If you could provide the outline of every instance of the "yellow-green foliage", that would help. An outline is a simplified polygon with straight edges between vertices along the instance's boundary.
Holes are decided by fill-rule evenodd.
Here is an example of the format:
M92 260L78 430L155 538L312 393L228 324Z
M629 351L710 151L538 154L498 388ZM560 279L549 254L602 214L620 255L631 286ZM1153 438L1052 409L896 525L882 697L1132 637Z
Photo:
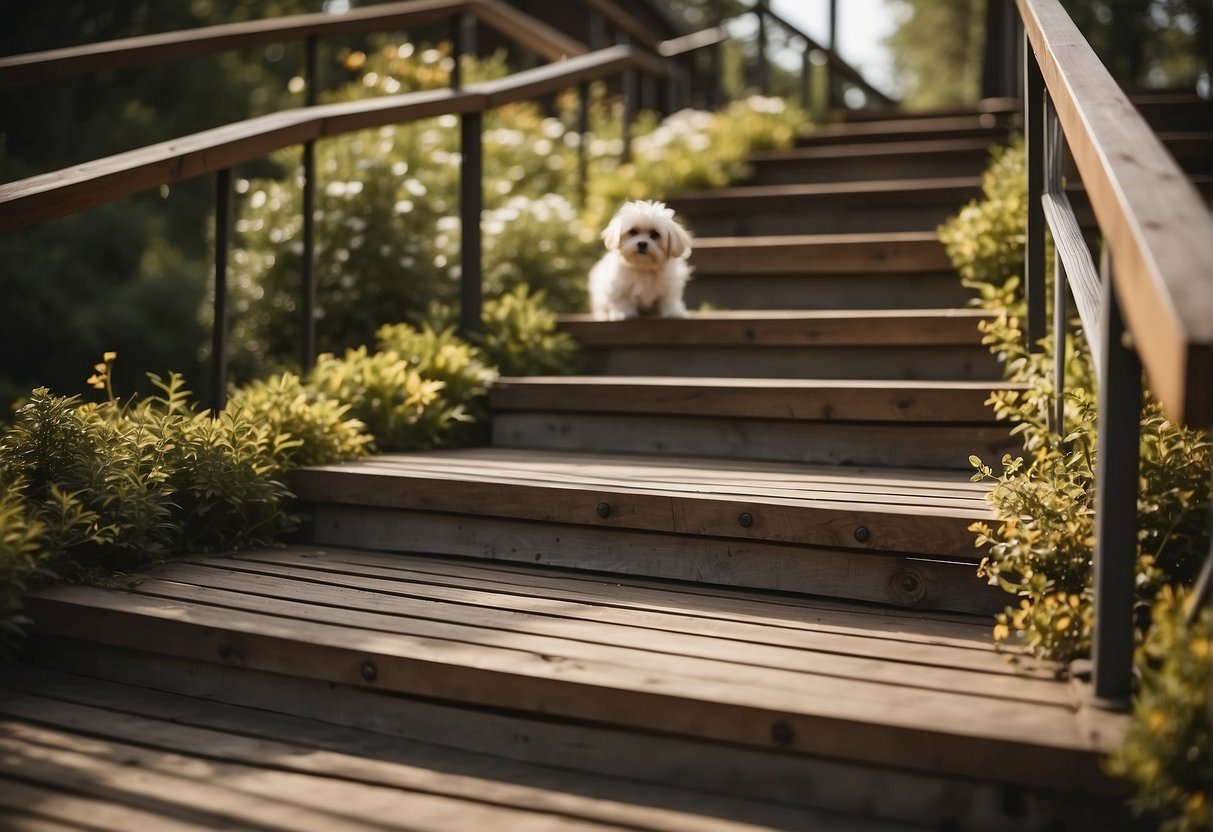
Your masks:
M997 154L984 182L985 199L971 204L939 230L964 283L980 291L979 303L996 314L983 328L986 343L1004 362L1007 378L1026 384L1026 391L995 394L989 404L1023 441L1024 456L1003 458L1000 472L973 456L975 479L989 482L998 522L974 524L978 546L989 546L980 573L1018 598L996 620L995 639L1018 638L1036 655L1065 661L1089 653L1093 626L1092 570L1097 426L1093 374L1089 349L1075 320L1065 343L1065 429L1051 434L1046 415L1055 395L1052 373L1053 339L1043 338L1040 352L1028 352L1021 326L1025 185L1022 146L1018 144ZM1188 631L1178 622L1177 602L1209 553L1209 491L1210 449L1207 433L1170 422L1148 394L1140 422L1135 589L1140 646L1135 661L1143 677L1128 742L1114 757L1113 770L1138 782L1138 808L1156 813L1167 830L1194 830L1207 825L1209 764L1207 710L1208 658L1208 609L1196 630Z
M1210 758L1208 714L1210 665L1210 610L1206 603L1190 628L1185 621L1186 605L1192 601L1190 593L1165 586L1154 602L1152 626L1142 648L1138 666L1142 674L1141 690L1135 701L1127 742L1110 756L1108 767L1111 772L1139 783L1139 791L1134 803L1137 811L1157 818L1159 832L1200 832L1210 827L1209 786L1213 779L1213 763Z
M504 375L518 376L531 375L557 375L575 372L580 366L580 355L576 344L569 334L557 329L556 314L546 305L543 291L531 294L528 287L524 284L486 302L483 312L483 331L475 336L488 360Z

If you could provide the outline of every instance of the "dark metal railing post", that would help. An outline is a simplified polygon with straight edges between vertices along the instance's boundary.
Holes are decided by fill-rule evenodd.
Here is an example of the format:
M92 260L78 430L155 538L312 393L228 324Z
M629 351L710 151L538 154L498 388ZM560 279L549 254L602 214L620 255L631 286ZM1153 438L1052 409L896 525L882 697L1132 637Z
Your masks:
M1026 337L1028 351L1039 352L1039 342L1046 332L1045 273L1045 222L1042 202L1045 168L1045 90L1043 78L1030 45L1026 44L1024 65L1025 75L1024 126L1026 148L1027 188L1027 215L1024 286L1027 308Z
M725 95L725 83L724 74L725 70L724 51L720 43L710 47L710 84L708 89L709 103L709 108L713 110L718 109L723 106Z
M828 12L828 38L827 47L832 54L838 55L837 34L837 0L830 0ZM827 109L833 110L839 105L831 64L827 61L823 68L825 76L825 85L827 105Z
M482 113L469 113L461 116L461 168L460 191L461 241L461 298L460 327L464 335L481 331L482 279L481 216L483 200Z
M300 317L301 331L300 355L302 372L306 373L313 368L316 354L315 273L315 141L304 142L302 153L302 252ZM317 37L306 38L305 47L305 106L315 106L318 98Z
M635 70L629 68L623 72L621 81L623 102L622 122L621 126L623 144L621 156L622 161L626 163L631 160L631 129L637 110L637 79ZM622 45L630 44L630 40L626 34L620 33L617 41Z
M812 47L811 43L805 40L801 56L800 95L802 107L806 113L812 111L812 92L813 64L811 59Z
M464 45L462 16L455 16L450 22L451 57L453 61L449 79L449 85L452 90L459 90L462 86L462 74L461 59L464 52Z
M1064 404L1065 400L1065 374L1068 280L1060 246L1054 246L1053 298L1054 404L1051 418L1053 431L1063 440L1065 436ZM1064 142L1055 110L1049 96L1044 96L1044 167L1045 171L1044 191L1050 194L1062 193L1062 158L1064 151Z
M211 402L214 416L226 405L227 371L227 339L228 319L227 296L227 270L230 241L232 195L232 173L230 168L224 168L216 172L215 236L215 278L213 314L212 349Z
M758 0L754 8L757 21L757 53L756 60L757 82L759 90L763 95L770 95L770 70L767 61L767 51L768 43L766 14L767 10L766 0Z
M577 148L577 194L580 206L585 207L588 193L588 164L587 145L590 128L590 87L588 82L582 81L578 86L578 97L579 103L577 128L579 136Z
M1134 599L1135 591L1140 414L1142 398L1142 368L1139 357L1127 342L1127 334L1112 278L1112 265L1105 249L1102 265L1103 288L1101 337L1102 371L1099 387L1095 522L1094 597L1095 627L1092 646L1094 702L1101 707L1122 710L1128 707L1131 698L1134 643Z

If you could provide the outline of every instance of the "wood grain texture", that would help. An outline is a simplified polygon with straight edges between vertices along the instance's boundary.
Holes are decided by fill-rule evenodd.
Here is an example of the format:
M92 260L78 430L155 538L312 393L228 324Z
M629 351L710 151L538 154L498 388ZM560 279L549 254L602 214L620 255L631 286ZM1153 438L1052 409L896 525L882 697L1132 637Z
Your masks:
M472 704L496 706L800 754L823 754L912 769L931 768L961 774L1003 759L999 772L1019 782L1100 790L1107 788L1095 762L1094 748L1077 728L1073 709L1045 679L940 667L915 673L912 664L886 669L887 682L862 677L865 659L837 654L817 665L790 645L746 648L704 629L691 633L645 627L646 622L587 621L557 608L499 608L496 602L468 605L466 596L416 598L406 575L363 576L359 587L319 576L303 562L304 575L265 574L265 566L248 563L231 572L218 563L164 567L130 593L68 587L39 593L31 606L43 633L189 659ZM962 692L1002 685L997 707L987 696ZM654 647L637 642L636 626L650 629ZM369 684L360 667L374 660L377 673ZM601 584L599 605L610 605L611 585ZM954 677L960 688L934 690Z
M857 470L849 475L789 466L755 464L745 474L712 465L710 460L670 460L484 449L460 452L386 455L366 461L300 469L291 478L291 488L301 499L312 502L524 519L611 529L637 529L676 536L693 535L896 552L970 560L980 557L967 526L976 521L993 519L983 490L964 481L964 475L946 471L902 480L897 471ZM749 526L738 522L741 514L749 515ZM608 506L606 518L598 510L604 502ZM856 529L867 530L857 541Z
M1178 166L1106 70L1057 0L1016 0L1072 155L1112 254L1116 289L1132 339L1148 374L1150 387L1172 418L1200 427L1209 424L1213 339L1213 218Z
M817 421L990 425L995 418L985 403L993 390L1013 390L1021 387L1003 382L773 379L567 376L563 377L501 377L490 390L490 404L495 412L517 411L581 413L607 413Z
M697 275L782 273L839 275L844 274L864 275L874 272L918 273L951 271L950 262L935 232L858 233L852 234L700 237L696 240L690 261Z

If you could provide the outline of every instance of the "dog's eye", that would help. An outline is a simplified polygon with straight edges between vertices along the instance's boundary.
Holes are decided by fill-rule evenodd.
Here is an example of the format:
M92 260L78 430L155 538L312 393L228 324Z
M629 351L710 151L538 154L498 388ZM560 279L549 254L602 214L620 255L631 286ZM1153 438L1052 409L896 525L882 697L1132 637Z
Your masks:
M629 237L630 236L635 236L640 233L639 229L633 228L627 232Z
M660 239L660 235L657 231L653 230L654 231L650 231L649 236L652 240L656 241Z

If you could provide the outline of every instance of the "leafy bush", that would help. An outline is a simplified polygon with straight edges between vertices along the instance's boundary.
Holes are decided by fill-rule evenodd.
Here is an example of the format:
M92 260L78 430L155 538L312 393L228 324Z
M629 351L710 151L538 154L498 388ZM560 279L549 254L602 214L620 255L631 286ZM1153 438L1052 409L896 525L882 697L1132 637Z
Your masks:
M1186 604L1193 600L1190 593L1166 587L1157 596L1153 610L1153 623L1141 651L1142 684L1135 703L1126 743L1111 755L1108 767L1113 774L1134 780L1140 787L1133 806L1140 813L1149 813L1159 820L1159 832L1197 832L1208 829L1210 818L1208 787L1213 778L1213 762L1210 757L1208 710L1210 662L1210 608L1205 604L1189 628L1186 620Z
M1095 383L1089 349L1076 321L1065 341L1065 428L1051 433L1046 415L1055 395L1052 337L1043 339L1041 352L1029 352L1020 326L1026 193L1022 144L997 152L983 183L984 199L970 204L940 229L940 235L965 283L980 292L979 303L997 314L993 321L983 325L984 340L1003 361L1008 379L1026 383L1026 391L995 394L989 403L1023 440L1025 456L1004 458L999 472L972 456L976 479L993 484L989 497L998 517L996 526L974 524L978 546L989 546L979 573L1020 599L996 618L995 640L1017 637L1037 656L1064 661L1089 654L1093 623L1092 561L1094 542L1094 496L1097 437ZM1176 602L1209 553L1209 489L1210 447L1206 433L1171 423L1148 393L1140 420L1135 591L1140 645L1135 659L1143 679L1127 744L1113 757L1112 770L1138 781L1138 809L1161 812L1167 829L1202 829L1208 818L1207 796L1200 790L1208 781L1207 669L1208 609L1198 628L1189 632L1177 623ZM1171 717L1160 722L1164 702Z

